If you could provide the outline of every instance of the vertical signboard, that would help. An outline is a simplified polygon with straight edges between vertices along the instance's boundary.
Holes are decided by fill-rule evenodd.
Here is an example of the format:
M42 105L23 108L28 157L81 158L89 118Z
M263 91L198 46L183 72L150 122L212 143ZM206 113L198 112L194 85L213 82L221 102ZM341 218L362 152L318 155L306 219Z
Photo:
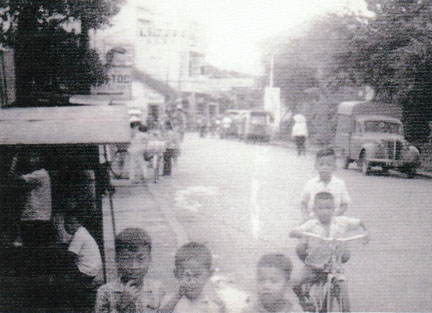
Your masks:
M112 99L124 100L128 100L132 99L132 67L134 63L134 45L127 45L105 44L105 50L104 54L105 64L105 68L108 78L108 82L92 89L92 93L98 95L106 95L111 96Z
M272 112L275 119L275 125L279 125L281 118L281 109L280 92L280 88L271 87L267 87L265 88L264 99L264 109Z

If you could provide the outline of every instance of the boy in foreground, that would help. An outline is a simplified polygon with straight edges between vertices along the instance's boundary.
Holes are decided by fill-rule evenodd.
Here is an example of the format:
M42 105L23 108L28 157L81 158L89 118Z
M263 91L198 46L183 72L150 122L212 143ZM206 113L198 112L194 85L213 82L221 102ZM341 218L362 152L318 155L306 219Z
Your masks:
M315 167L318 173L318 176L309 180L306 184L303 191L301 205L304 220L313 217L313 202L317 193L321 191L327 191L333 194L335 207L335 215L343 215L347 209L351 199L347 191L344 181L334 176L333 174L336 169L336 152L332 149L324 149L317 152L315 164Z
M170 312L179 313L225 313L225 306L223 302L218 296L211 286L209 280L213 273L212 264L212 254L206 246L195 242L191 242L181 247L176 254L175 259L175 268L174 273L179 283L179 287L177 292L169 298L160 311L166 313Z
M320 192L315 195L314 208L314 214L316 217L309 220L300 226L292 230L289 235L295 238L303 238L303 233L306 232L327 238L342 238L347 232L352 231L363 230L367 235L364 241L365 245L368 241L368 232L365 226L361 220L344 216L334 216L335 209L334 198L333 194L328 192ZM293 289L299 298L302 305L305 297L302 288L302 284L314 282L327 273L331 267L332 255L332 251L330 247L330 242L312 238L305 238L304 246L306 256L304 261L305 265L302 269L299 277L293 281ZM344 302L349 306L346 283L340 281L341 295L345 300ZM344 254L347 249L343 246L339 246L339 253Z
M150 236L144 230L137 228L127 228L118 234L115 239L116 260L119 276L117 280L106 284L100 287L97 293L95 313L120 313L124 312L133 313L143 312L147 313L158 312L161 301L165 294L163 286L158 282L145 279L151 260L151 254L152 244Z
M261 257L257 265L257 271L256 275L257 285L257 299L251 302L251 304L246 308L242 310L242 313L257 313L280 312L288 313L291 312L303 312L303 309L297 304L289 300L288 293L290 286L290 279L293 267L289 258L281 254L267 254Z

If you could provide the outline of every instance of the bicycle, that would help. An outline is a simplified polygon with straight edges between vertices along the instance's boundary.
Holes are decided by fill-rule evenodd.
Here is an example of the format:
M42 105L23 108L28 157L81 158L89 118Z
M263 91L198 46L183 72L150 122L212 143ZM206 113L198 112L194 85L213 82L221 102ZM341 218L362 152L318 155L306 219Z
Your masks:
M364 234L343 238L330 238L322 237L313 233L303 232L303 236L330 242L331 256L330 269L322 274L315 282L304 284L305 294L306 294L305 299L299 299L306 304L305 311L309 311L312 307L312 312L349 312L350 308L348 294L343 294L344 292L342 282L346 282L346 276L345 276L342 264L342 255L337 253L337 248L339 243L344 243L366 238L368 234ZM335 311L335 299L338 305L337 310Z
M165 142L153 140L148 142L147 149L147 153L151 155L151 162L149 162L153 170L153 178L154 184L158 182L161 175L161 162L163 158L163 154L166 148L166 146Z

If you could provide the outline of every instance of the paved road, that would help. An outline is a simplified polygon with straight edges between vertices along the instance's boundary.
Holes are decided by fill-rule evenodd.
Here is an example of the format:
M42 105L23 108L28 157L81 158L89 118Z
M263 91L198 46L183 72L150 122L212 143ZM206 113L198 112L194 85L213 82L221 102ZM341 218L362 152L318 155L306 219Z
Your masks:
M288 231L300 223L299 201L302 188L307 180L315 175L313 166L314 156L297 157L293 150L272 146L256 144L247 144L233 140L221 140L217 138L200 138L195 134L189 134L185 139L182 155L169 184L160 193L174 208L178 219L190 239L207 243L216 256L215 265L221 274L231 277L237 287L252 293L254 286L254 271L257 260L264 253L279 251L289 255L294 262L296 271L301 265L293 252L297 241L287 238ZM394 173L388 176L376 175L365 177L352 166L350 170L339 169L336 174L345 180L353 201L346 215L362 218L370 230L372 239L368 246L354 245L351 260L345 267L349 281L352 309L356 311L432 311L432 305L432 239L432 206L432 185L430 180L420 178L410 179Z

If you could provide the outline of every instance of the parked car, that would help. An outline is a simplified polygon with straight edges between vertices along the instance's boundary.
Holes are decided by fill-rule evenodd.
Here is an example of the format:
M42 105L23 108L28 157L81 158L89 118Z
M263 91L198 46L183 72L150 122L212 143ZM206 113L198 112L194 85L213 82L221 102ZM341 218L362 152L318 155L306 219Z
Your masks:
M245 110L229 110L225 111L224 116L230 119L231 121L230 123L224 122L224 119L222 119L222 127L220 130L220 136L221 138L232 137L238 137L239 135L239 128L242 121Z
M250 139L260 139L268 142L271 138L272 134L272 128L274 120L273 116L270 111L258 110L250 110L245 112L239 130L239 136L247 141Z
M356 162L360 170L367 176L371 171L372 167L380 167L384 173L390 169L396 169L406 173L410 177L414 177L420 164L420 154L418 149L406 141L404 137L403 125L401 121L402 113L401 109L393 104L379 103L367 101L348 101L339 104L337 126L335 141L336 146L339 150L343 159L345 170L351 162Z

